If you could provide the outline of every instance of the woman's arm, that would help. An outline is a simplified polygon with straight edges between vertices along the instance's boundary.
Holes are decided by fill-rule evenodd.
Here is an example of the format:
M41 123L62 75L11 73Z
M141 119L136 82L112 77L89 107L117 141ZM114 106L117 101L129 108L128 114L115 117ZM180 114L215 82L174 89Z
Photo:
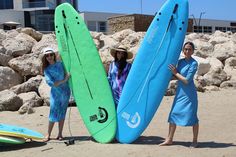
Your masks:
M178 72L175 66L171 64L170 63L169 68L174 76L179 80L183 82L184 84L188 84L188 80L183 76L179 73Z
M68 81L70 77L70 73L67 73L64 79L60 81L56 81L54 84L55 88L56 87Z

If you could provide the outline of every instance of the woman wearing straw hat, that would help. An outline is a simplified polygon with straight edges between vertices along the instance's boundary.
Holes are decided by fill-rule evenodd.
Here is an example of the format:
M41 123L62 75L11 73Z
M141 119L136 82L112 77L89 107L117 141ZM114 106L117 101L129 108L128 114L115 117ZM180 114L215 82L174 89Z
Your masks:
M70 74L65 74L64 68L62 62L60 61L56 61L56 56L55 52L52 48L48 47L44 49L43 48L42 67L42 72L44 72L45 79L47 83L51 88L50 99L50 111L49 118L48 133L46 137L45 138L45 142L50 140L51 133L55 122L58 122L59 128L59 130L57 138L58 140L62 140L63 139L62 132L63 129L65 116L69 101L70 95L70 90L67 82L70 76Z
M131 52L127 51L127 49L123 46L121 45L117 48L113 48L110 50L110 54L114 57L114 61L111 62L109 67L108 74L108 80L112 89L114 101L117 109L118 102L119 104L119 99L124 85L129 72L131 67L131 64L127 62L128 59L132 59L133 55Z

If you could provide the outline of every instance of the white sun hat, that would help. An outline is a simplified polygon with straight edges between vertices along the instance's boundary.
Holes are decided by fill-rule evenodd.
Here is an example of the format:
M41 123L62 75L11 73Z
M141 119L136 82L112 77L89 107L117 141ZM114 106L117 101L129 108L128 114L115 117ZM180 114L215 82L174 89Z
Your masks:
M42 51L44 55L52 53L55 53L55 50L54 49L50 47L47 47L42 50Z

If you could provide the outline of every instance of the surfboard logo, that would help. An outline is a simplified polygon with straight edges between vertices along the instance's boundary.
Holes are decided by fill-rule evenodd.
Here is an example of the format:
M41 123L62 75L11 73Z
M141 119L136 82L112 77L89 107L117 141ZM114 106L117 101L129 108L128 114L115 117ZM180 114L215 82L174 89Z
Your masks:
M147 37L147 41L150 45L152 43L156 35L156 33L158 29L157 26L155 29L154 27L151 33L150 31L150 35Z
M107 121L108 117L108 113L105 108L99 107L98 106L99 111L99 115L101 119L97 121L100 123L103 123Z
M60 40L62 51L63 51L67 52L68 50L67 45L65 39L63 35L60 36Z
M20 128L18 129L15 128L11 130L15 132L24 133L25 131L25 130Z
M101 107L98 107L98 114L91 115L90 118L90 122L97 121L99 123L105 123L107 121L108 117L108 113L106 109Z
M137 112L132 116L128 113L127 112L123 112L121 116L126 120L126 124L131 128L136 128L140 125L141 119L141 118L138 112Z

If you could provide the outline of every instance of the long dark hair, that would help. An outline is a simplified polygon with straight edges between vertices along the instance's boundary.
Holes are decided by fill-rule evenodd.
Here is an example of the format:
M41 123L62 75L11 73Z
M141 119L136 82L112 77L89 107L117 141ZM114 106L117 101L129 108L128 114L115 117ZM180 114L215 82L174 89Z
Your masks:
M46 56L45 54L42 58L42 63L41 74L43 75L44 74L44 70L49 66L49 63L46 58ZM54 61L56 62L56 57L55 53L52 53L54 57Z
M122 57L119 61L117 57L117 51L115 54L115 63L117 63L118 67L118 77L119 79L123 71L126 66L127 62L126 59L127 61L127 56L128 56L127 52L124 53L124 57Z

